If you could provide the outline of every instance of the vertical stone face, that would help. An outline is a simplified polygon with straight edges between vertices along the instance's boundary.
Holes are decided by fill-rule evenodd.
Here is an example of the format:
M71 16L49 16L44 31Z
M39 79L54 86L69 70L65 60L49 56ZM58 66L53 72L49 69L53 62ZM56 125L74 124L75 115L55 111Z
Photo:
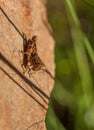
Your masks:
M48 106L49 99L51 91L53 87L54 83L53 79L45 72L41 71L35 72L30 78L27 73L23 76L21 65L22 58L22 54L19 54L18 50L22 50L23 46L23 42L22 38L7 19L6 18L0 10L0 130L31 130L29 129L36 130L44 130L46 129L45 122L45 117ZM25 33L26 34L28 38L32 38L33 34L37 36L37 47L38 53L40 57L46 66L49 71L54 75L54 71L55 67L54 62L54 41L51 35L51 30L47 20L45 2L45 0L17 0L19 1L13 0L0 0L0 5L12 21L17 27L20 31Z

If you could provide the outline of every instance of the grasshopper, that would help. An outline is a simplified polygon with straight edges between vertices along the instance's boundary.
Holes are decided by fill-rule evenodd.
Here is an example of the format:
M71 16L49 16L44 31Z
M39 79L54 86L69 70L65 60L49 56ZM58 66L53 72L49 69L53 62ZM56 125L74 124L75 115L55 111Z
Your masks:
M37 71L41 70L45 65L44 64L38 55L37 50L36 42L37 38L37 36L33 36L32 39L27 39L26 35L23 33L23 51L20 52L23 54L23 61L22 65L21 65L23 69L23 71L24 75L27 70L29 74L30 77L30 71L33 70L34 72Z

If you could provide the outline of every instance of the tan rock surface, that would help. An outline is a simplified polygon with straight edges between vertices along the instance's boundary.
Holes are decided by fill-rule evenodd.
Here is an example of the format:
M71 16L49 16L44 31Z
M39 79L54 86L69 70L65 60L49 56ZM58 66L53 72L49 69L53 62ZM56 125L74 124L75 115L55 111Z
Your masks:
M9 22L0 10L0 130L44 130L46 129L45 122L45 117L48 105L51 90L52 90L54 83L54 82L48 74L42 71L36 72L30 78L27 73L23 76L23 71L21 67L22 55L18 53L18 50L22 50L23 42L22 38L14 28ZM45 4L46 4L45 0L0 0L0 5L5 11L14 24L15 23L17 27L20 31L24 32L27 36L27 37L31 37L34 35L36 35L38 39L37 41L37 45L38 53L40 57L47 67L52 74L53 76L54 74L54 67L55 69L54 60L54 41L51 35L51 30L47 20L47 17Z

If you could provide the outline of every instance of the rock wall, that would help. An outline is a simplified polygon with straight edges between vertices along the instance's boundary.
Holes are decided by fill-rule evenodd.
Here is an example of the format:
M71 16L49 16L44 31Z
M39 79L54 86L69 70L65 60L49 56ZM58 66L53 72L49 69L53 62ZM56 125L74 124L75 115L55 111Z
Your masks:
M0 9L0 130L44 130L46 129L45 122L45 117L48 106L51 91L53 87L54 83L53 79L45 72L41 70L33 73L31 77L30 78L27 72L24 76L23 71L21 65L22 59L23 57L21 53L19 53L19 50L22 50L23 46L23 40L22 38L17 31L8 20L4 15ZM47 18L46 5L46 1L44 0L0 0L0 5L6 13L8 16L21 32L24 32L27 36L28 38L32 38L33 34L37 36L37 50L40 57L50 72L54 75L55 66L54 63L54 41L52 37L52 32L49 24Z

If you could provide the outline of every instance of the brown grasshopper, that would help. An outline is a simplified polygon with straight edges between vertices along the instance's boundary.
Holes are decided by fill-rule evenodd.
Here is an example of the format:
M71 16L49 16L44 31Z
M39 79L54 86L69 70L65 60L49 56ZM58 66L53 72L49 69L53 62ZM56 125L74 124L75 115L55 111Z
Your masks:
M23 71L24 75L27 70L30 76L30 72L31 70L36 71L41 70L43 66L45 66L41 60L38 55L37 50L36 44L37 36L33 36L32 39L27 39L26 35L23 33L23 51L21 51L23 54L23 64L22 62Z

